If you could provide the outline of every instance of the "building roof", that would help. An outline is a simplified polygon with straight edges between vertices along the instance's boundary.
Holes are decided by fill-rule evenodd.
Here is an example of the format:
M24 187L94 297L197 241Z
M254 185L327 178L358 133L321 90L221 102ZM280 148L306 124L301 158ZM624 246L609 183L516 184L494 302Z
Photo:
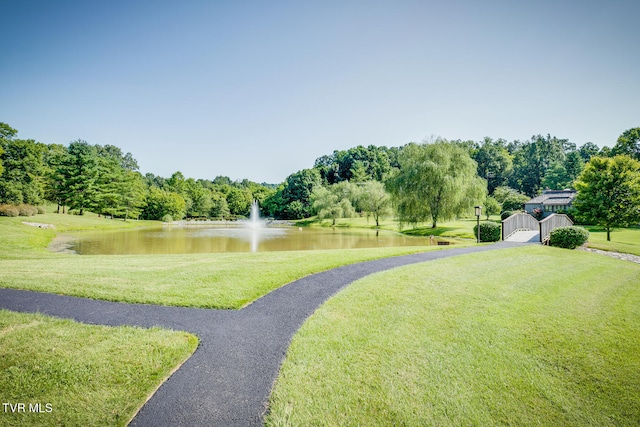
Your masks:
M547 205L568 205L572 203L577 194L575 190L545 190L542 194L526 202L526 204Z

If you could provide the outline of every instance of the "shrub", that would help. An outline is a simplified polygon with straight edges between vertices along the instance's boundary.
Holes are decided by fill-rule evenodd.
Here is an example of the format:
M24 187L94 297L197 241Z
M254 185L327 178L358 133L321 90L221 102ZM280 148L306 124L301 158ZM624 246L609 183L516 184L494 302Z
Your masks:
M46 214L46 208L43 206L38 206L37 209L37 213L40 214Z
M499 241L501 237L501 227L499 224L492 222L484 222L480 224L480 242L492 242ZM477 224L474 228L474 235L477 236L478 234L478 228Z
M171 215L167 214L165 214L162 218L162 222L168 223L173 222L173 219Z
M0 216L15 217L19 216L19 212L16 206L15 206L8 204L2 204L4 205L0 205Z
M503 211L501 214L501 219L504 220L513 215L513 211L507 210L508 211Z
M37 213L37 209L35 206L27 204L19 204L17 207L20 216L35 216Z
M589 232L585 229L581 227L571 226L564 227L559 227L553 230L550 234L549 244L552 246L570 249L574 249L586 243L589 237Z

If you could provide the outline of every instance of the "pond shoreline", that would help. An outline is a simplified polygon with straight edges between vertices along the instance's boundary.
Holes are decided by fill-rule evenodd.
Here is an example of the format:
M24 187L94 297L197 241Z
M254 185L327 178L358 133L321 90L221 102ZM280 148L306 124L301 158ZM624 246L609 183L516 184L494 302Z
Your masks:
M400 246L427 246L456 243L433 237L409 236L389 230L321 228L311 227L291 227L287 221L273 222L262 227L248 227L244 222L201 222L195 226L190 223L182 222L151 227L143 227L124 230L92 230L60 234L53 239L48 246L49 252L83 255L122 255L255 252L332 249L349 249Z
M236 220L232 221L228 220L180 220L182 221L164 222L161 224L164 226L206 226L235 227L243 227L249 220ZM264 223L269 226L293 226L296 224L287 220L264 220Z
M71 254L77 255L77 252L71 248L75 239L73 236L65 235L56 235L49 244L47 248L48 251L56 253Z

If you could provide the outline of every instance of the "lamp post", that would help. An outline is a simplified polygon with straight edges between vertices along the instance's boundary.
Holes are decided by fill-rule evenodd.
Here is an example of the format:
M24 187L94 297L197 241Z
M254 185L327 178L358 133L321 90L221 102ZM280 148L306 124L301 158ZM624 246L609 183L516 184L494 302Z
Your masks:
M477 243L480 243L480 229L479 224L482 208L481 206L475 206L475 214L477 218Z

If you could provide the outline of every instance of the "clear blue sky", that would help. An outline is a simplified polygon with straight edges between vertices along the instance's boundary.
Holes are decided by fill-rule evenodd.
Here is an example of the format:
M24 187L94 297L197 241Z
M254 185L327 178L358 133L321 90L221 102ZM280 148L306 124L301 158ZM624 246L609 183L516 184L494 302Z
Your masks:
M0 0L0 120L19 130L19 137L64 145L81 138L92 144L113 144L134 155L142 171L167 177L179 169L187 177L211 179L218 175L277 183L300 169L311 167L317 157L361 144L395 146L432 137L480 140L484 137L526 140L536 133L568 138L579 146L588 141L611 146L625 129L640 126L639 0L513 1L324 1Z

